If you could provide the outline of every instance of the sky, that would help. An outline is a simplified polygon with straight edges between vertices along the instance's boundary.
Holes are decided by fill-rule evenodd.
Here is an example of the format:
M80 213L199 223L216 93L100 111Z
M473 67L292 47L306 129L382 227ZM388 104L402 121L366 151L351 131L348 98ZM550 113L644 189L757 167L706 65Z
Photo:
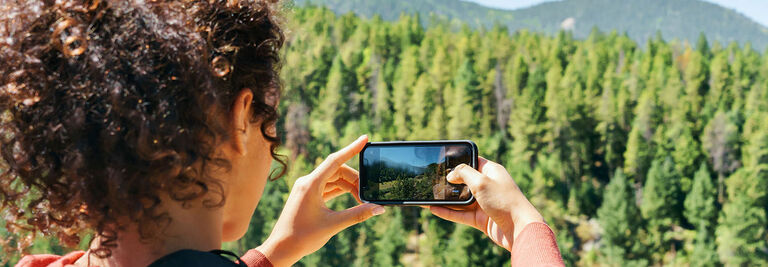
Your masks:
M764 26L768 27L768 0L703 0L705 1L717 4L727 8L731 8L741 13ZM463 0L465 1L474 2L486 6L504 9L514 9L527 7L541 3L556 0Z
M379 148L379 157L388 159L395 161L399 164L418 166L426 166L429 164L439 162L441 155L441 147L418 147L413 146L405 147L388 146ZM369 157L372 155L367 153L373 149L366 149L366 156Z

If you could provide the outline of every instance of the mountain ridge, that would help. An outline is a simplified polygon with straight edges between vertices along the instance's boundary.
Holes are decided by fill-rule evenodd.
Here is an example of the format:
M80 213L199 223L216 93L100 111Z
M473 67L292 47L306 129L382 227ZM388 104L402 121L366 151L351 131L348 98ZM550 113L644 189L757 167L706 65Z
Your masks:
M744 46L749 41L756 50L768 49L768 29L760 24L738 12L712 3L698 0L567 0L541 3L530 7L512 10L506 10L483 6L476 3L456 0L295 0L296 4L301 6L310 3L327 7L335 12L340 14L352 12L364 17L380 16L385 20L395 20L403 13L420 13L423 23L428 23L430 14L449 19L454 19L475 27L490 27L497 23L506 26L512 32L524 29L552 34L560 30L563 23L570 19L573 26L572 32L576 38L586 38L595 26L603 32L617 31L621 33L626 33L637 42L643 43L650 38L654 38L659 31L665 39L686 40L690 43L695 43L702 32L707 36L708 41L726 45L734 41Z

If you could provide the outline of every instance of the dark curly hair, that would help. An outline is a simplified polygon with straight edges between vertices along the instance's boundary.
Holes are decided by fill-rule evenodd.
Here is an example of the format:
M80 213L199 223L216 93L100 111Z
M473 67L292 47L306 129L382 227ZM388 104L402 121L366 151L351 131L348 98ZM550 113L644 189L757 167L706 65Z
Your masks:
M0 2L0 153L0 195L6 228L16 238L6 240L4 247L22 251L37 234L56 236L66 246L75 246L87 231L102 236L94 254L105 258L116 245L117 231L135 223L143 240L157 238L171 218L159 208L162 195L188 206L193 201L201 201L206 207L220 207L225 201L222 183L209 174L211 170L230 167L228 161L215 153L216 145L230 137L224 114L228 114L237 92L248 87L254 93L252 122L260 123L261 133L271 144L271 155L285 167L283 159L274 152L281 139L272 130L278 117L276 105L282 88L279 77L280 51L284 41L276 1L109 1L105 0L31 1Z

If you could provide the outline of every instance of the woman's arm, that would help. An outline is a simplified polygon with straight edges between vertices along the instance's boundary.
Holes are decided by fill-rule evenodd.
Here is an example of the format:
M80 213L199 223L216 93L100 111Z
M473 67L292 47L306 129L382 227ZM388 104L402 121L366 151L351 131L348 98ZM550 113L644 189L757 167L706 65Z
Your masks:
M252 267L272 267L273 265L266 256L256 249L251 249L244 255L240 258L247 266Z
M545 223L541 215L522 193L512 178L503 166L480 157L478 170L464 164L457 166L447 177L448 182L456 184L467 184L477 201L463 210L455 210L444 207L433 206L429 207L433 214L444 219L471 226L483 232L494 242L511 252L513 265L521 264L525 266L532 264L538 265L539 263L560 266L564 265L552 232Z
M563 266L564 264L556 242L555 236L551 229L546 224L539 222L527 224L516 239L511 252L511 266Z

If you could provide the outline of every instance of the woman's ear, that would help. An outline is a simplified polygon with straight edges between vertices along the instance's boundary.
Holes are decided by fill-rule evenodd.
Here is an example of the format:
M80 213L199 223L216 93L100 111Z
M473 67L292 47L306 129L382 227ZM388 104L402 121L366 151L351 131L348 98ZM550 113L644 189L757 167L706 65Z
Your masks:
M246 88L238 92L237 96L235 97L233 105L232 104L230 123L231 127L232 145L235 152L243 155L247 154L247 143L249 131L249 127L252 112L251 107L253 98L253 94L251 90Z

